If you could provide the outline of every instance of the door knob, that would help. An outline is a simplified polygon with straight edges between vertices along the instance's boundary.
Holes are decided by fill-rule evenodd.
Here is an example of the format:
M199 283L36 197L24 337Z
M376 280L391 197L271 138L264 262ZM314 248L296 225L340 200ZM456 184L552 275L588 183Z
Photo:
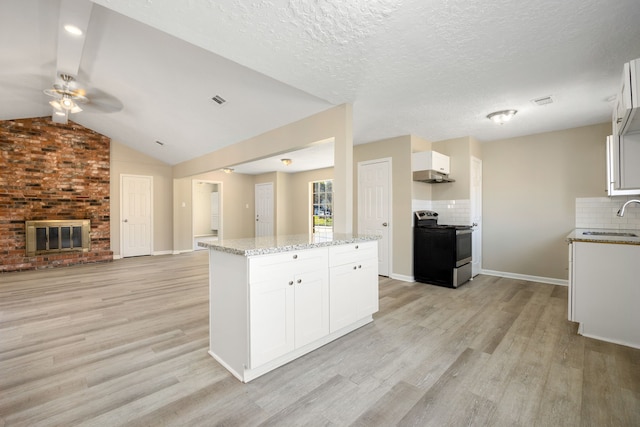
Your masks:
M387 227L388 225L387 221L386 223L385 221L382 225L382 226Z
M123 222L127 223L128 221L128 219L124 219Z

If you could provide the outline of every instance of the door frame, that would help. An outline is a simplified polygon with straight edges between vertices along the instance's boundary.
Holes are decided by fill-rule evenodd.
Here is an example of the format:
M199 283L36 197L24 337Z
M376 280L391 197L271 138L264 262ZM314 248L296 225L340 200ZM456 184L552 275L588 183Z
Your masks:
M388 188L389 192L388 197L388 229L387 261L388 271L388 277L392 278L393 274L393 229L394 225L393 216L393 180L392 157L381 158L357 162L357 187L358 233L360 229L360 207L361 203L360 192L360 174L361 166L366 166L372 164L385 162L388 163Z
M470 193L470 217L472 224L474 223L476 218L479 218L477 227L474 231L472 239L474 243L472 243L472 254L475 255L472 260L472 277L482 273L482 247L483 225L482 204L483 206L482 191L482 184L483 164L482 159L472 156L470 163L471 180ZM480 176L479 195L474 190L473 181L474 177L473 174L475 166L479 168ZM476 249L478 250L480 254L473 250ZM479 255L479 260L475 258ZM477 211L477 207L479 208L479 212Z
M218 185L219 200L220 220L220 227L218 231L218 240L222 240L223 236L223 193L223 182L219 181L202 179L192 179L191 196L191 204L192 208L191 217L191 237L192 245L195 241L195 223L194 219L195 215L195 211L193 208L195 198L194 198L197 186L200 182L208 184L214 184Z
M154 190L154 177L149 175L124 174L120 174L120 192L119 221L118 225L120 238L119 253L120 258L124 258L124 227L122 226L123 216L124 185L125 178L148 178L150 181L149 193L150 213L150 224L149 231L150 255L154 255L154 243L153 239L154 231L154 208L153 210L154 202L153 198Z

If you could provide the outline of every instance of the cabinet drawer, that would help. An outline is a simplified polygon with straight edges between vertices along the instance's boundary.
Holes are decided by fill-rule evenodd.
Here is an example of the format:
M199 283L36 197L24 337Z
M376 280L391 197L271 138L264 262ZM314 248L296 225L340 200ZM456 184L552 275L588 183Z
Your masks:
M371 242L357 243L329 247L329 265L333 266L346 264L361 261L372 258L378 259L377 246L377 241L369 241Z
M257 256L249 258L249 283L252 283L278 277L289 277L293 275L320 269L326 269L328 258L328 253L327 248L316 248L296 251L290 251L281 253Z

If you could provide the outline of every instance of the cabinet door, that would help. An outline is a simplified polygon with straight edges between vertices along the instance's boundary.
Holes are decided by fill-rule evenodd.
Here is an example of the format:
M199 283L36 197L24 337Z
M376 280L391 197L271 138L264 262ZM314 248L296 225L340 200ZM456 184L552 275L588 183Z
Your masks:
M358 264L358 278L360 285L360 294L364 297L360 300L359 309L359 318L361 318L379 311L378 273L376 259L368 259Z
M285 280L281 277L249 285L250 339L250 367L255 368L269 361L294 350L294 279Z
M336 331L378 311L378 275L376 258L369 258L355 263L332 267L329 274L330 290L330 332Z
M294 323L295 329L295 347L299 348L324 336L329 333L329 294L328 271L325 267L325 269L297 275L294 278L295 306L295 319Z
M433 169L444 174L450 174L450 161L449 157L440 153L433 151L432 154L432 163Z
M329 276L330 288L330 333L349 325L359 319L358 300L361 296L359 294L357 263L337 266L330 268Z
M636 132L620 136L615 135L607 137L606 149L607 159L607 191L609 196L622 195L633 195L640 194L640 168L637 167L637 161L640 157L640 132Z

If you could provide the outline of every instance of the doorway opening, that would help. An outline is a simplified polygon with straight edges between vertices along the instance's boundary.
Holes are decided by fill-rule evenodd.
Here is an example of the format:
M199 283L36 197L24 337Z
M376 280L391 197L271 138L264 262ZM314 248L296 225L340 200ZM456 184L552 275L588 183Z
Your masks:
M321 181L315 181L311 183L312 199L312 234L333 235L333 180L323 180Z
M222 238L222 183L216 181L194 180L192 191L192 221L193 249L198 250L207 249L199 246L197 242L211 240L218 240Z

